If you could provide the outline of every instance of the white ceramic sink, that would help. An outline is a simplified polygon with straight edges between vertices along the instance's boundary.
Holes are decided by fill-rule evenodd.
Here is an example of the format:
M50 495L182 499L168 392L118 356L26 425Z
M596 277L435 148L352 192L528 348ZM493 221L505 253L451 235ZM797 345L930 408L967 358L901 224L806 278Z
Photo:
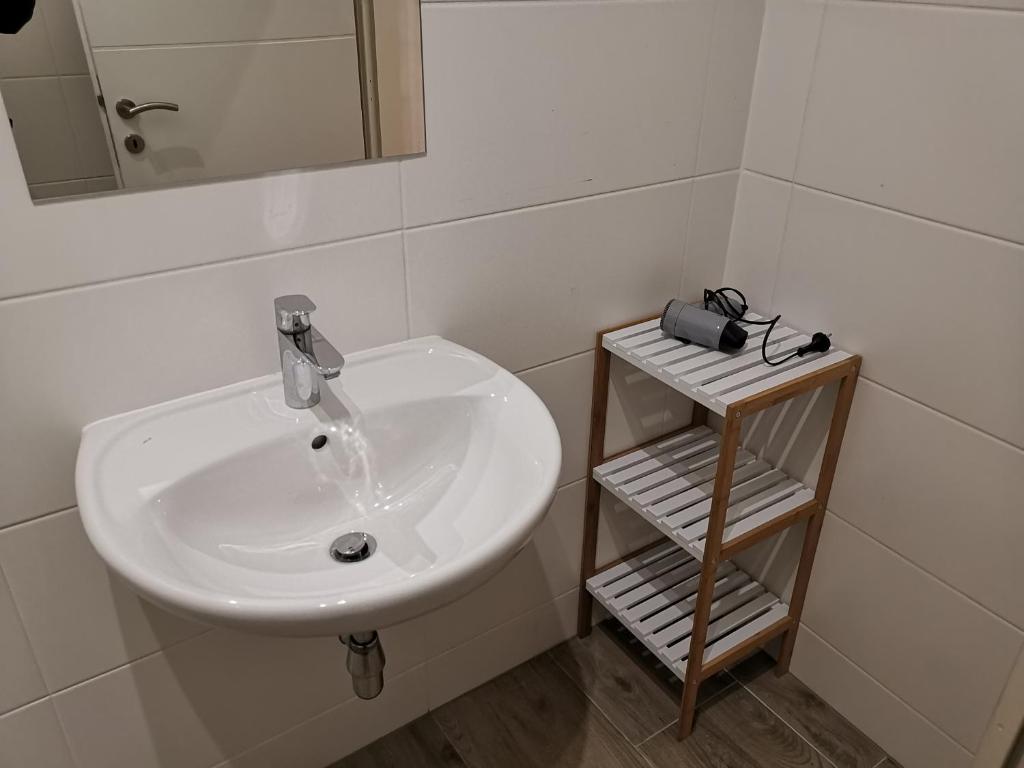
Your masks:
M335 635L383 628L432 610L468 592L494 574L525 545L551 502L561 461L559 435L545 406L519 379L482 356L434 336L349 355L340 377L324 386L321 404L309 410L286 407L279 373L96 422L84 428L75 476L81 515L90 540L108 565L147 598L177 613L204 621L258 632L291 635ZM337 563L328 553L333 539L352 530L369 533L378 542L374 555L358 563ZM316 451L311 442L322 434L329 440Z

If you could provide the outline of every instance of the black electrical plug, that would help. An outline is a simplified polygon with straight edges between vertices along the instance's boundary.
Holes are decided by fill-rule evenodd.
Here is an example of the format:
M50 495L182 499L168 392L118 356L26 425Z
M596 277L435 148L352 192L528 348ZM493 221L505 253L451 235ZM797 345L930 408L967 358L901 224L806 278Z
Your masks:
M801 357L809 353L816 352L825 352L830 348L831 344L829 336L824 333L819 331L814 333L810 343L798 349L797 354Z

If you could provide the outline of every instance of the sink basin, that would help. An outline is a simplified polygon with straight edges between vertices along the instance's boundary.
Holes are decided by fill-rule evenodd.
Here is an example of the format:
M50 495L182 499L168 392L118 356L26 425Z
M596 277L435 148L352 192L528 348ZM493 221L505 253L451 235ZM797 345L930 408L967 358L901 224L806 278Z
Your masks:
M439 337L426 337L349 355L341 376L323 387L320 405L300 411L286 406L279 373L95 422L84 428L75 475L81 516L89 539L108 566L148 599L178 614L209 623L263 633L303 636L336 635L379 629L415 617L464 595L496 573L525 545L552 501L561 460L559 435L545 406L520 380L488 359ZM368 533L377 543L372 555L358 562L340 562L330 555L332 541L352 531Z

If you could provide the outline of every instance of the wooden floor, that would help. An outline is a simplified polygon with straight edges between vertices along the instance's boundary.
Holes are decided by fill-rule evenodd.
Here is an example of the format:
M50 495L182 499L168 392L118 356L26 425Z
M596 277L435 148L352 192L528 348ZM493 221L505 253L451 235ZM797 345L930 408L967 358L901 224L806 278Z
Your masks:
M641 649L613 624L599 627L584 641L573 639L454 700L330 767L336 768L680 768L900 768L884 752L791 675L778 678L771 670L771 659L761 653L703 685L694 735L680 744L675 737L680 685L667 672L636 661Z

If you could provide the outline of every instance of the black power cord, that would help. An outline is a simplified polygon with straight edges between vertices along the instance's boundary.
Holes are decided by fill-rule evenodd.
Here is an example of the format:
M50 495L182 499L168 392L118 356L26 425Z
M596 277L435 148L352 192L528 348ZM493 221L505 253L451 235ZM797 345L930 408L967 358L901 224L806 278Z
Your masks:
M801 357L809 353L827 351L831 345L828 335L820 331L813 334L810 342L779 360L769 360L767 353L768 340L777 323L782 318L780 313L770 320L751 320L744 317L749 308L744 295L738 289L723 287L715 290L705 289L703 293L704 309L717 312L731 319L753 325L768 325L762 341L761 350L763 361L770 366L780 365L796 357ZM727 294L733 293L739 299L738 303Z

